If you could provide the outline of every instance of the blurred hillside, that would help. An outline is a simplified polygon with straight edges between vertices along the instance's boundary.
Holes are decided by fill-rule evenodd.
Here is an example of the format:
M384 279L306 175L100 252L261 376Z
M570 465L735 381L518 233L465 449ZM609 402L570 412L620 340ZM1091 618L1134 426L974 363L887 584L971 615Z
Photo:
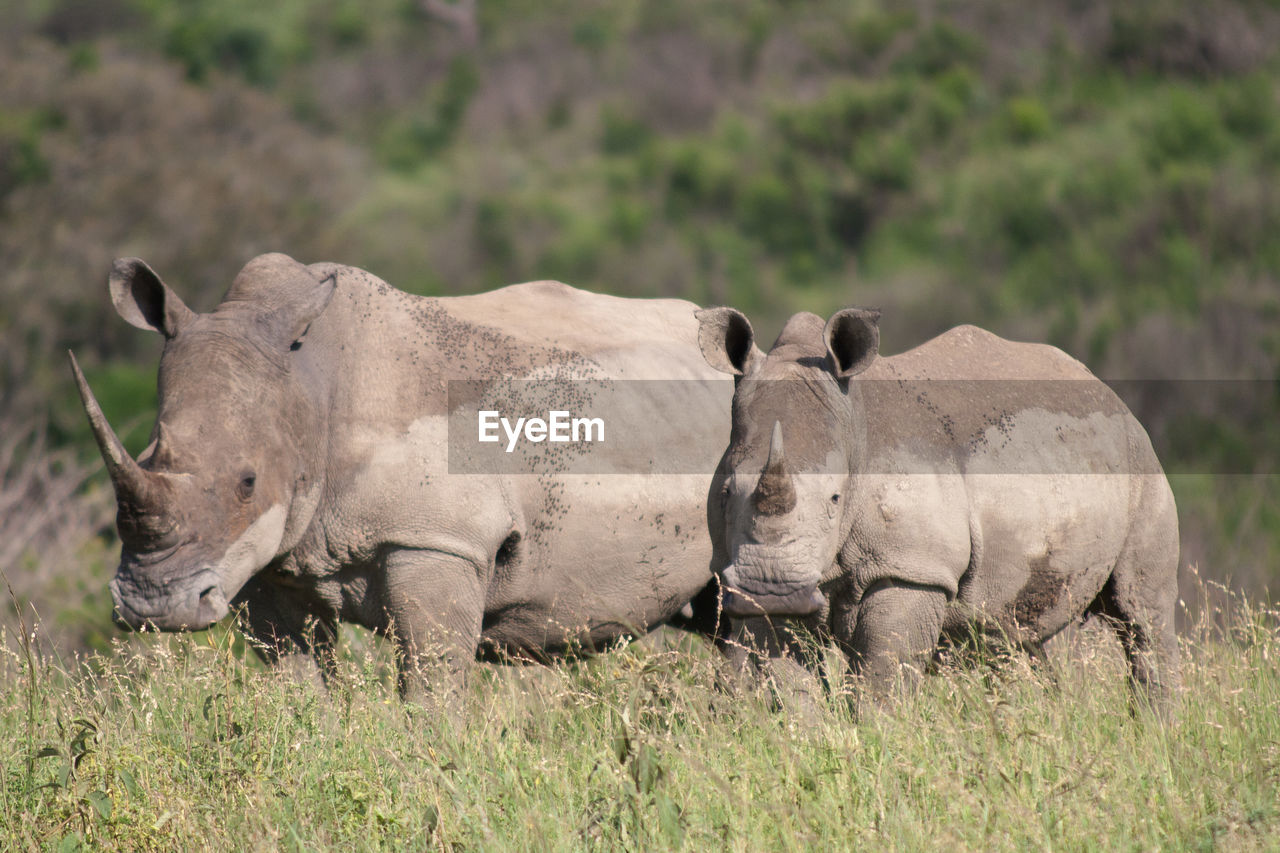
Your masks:
M1176 462L1186 562L1255 590L1276 581L1280 545L1275 426L1280 355L1280 122L1277 111L1279 4L1262 0L1011 4L997 0L890 2L715 0L632 3L409 0L0 0L0 424L15 451L5 482L29 481L35 437L47 431L51 447L92 448L65 367L64 349L75 348L110 416L138 451L149 428L159 342L118 321L106 296L105 277L114 256L143 256L194 308L210 308L245 261L264 250L353 263L415 293L465 293L538 277L631 296L677 296L744 309L767 344L789 312L864 304L883 308L883 348L895 353L962 321L1066 348L1105 378L1256 379L1223 410L1215 382L1142 414ZM43 538L28 538L22 572L60 572L40 564ZM47 462L54 476L77 471L78 461ZM100 520L85 547L101 558Z

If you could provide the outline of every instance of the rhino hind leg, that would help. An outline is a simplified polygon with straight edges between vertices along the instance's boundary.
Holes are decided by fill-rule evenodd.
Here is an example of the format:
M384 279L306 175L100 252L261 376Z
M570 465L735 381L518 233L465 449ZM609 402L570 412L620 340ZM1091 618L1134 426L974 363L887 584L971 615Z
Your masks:
M1150 477L1145 485L1142 511L1108 581L1087 612L1103 616L1120 638L1130 666L1130 681L1136 701L1148 704L1159 713L1169 716L1177 703L1181 687L1179 649L1175 629L1175 607L1177 596L1177 572L1179 560L1177 521L1171 493L1163 477Z
M938 644L947 603L947 593L939 588L886 579L876 582L865 592L859 605L852 637L848 639L851 669L876 696L885 697L900 689L914 687L931 661Z
M1140 703L1147 703L1159 713L1169 713L1175 705L1180 687L1179 651L1173 625L1173 607L1160 605L1113 575L1090 609L1090 613L1101 615L1115 631L1120 640L1130 667L1129 677L1134 697Z

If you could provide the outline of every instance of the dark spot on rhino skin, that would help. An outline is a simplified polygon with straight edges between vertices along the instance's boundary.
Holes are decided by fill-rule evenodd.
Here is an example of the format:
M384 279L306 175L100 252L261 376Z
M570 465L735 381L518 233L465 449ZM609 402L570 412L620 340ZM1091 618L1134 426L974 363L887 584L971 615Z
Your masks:
M956 441L955 426L955 420L950 414L945 414L940 417L940 423L944 433L948 440L952 442Z
M998 411L983 415L978 431L973 434L968 442L968 450L972 454L989 447L990 443L987 437L987 431L994 427L997 432L1005 438L1000 447L1007 446L1010 441L1015 423L1015 416L1008 411Z
M1018 627L1033 627L1042 616L1058 602L1067 586L1067 579L1060 570L1050 567L1050 553L1031 560L1028 580L1008 607L1008 613Z

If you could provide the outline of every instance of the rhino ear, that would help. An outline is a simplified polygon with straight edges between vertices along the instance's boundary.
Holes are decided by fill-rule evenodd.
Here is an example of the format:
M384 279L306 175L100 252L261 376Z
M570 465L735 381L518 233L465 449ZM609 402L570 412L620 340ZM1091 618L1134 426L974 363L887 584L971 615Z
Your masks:
M109 290L113 304L120 316L135 327L159 332L167 338L173 338L195 315L146 263L136 257L115 260L109 279Z
M741 312L729 307L720 307L700 310L695 314L699 321L699 345L704 357L712 367L722 372L740 376L746 374L754 363L762 354L755 345L753 332L750 322Z
M328 306L336 290L336 273L331 273L318 281L315 287L306 292L296 305L296 309L290 318L290 324L284 337L286 343L293 348L298 348L310 325Z
M828 361L833 373L839 378L847 378L865 371L878 356L879 335L878 324L881 311L874 309L849 308L839 311L828 320L823 333L827 351Z
M278 253L269 253L254 258L238 273L217 311L246 310L254 317L266 345L278 348L290 348L299 343L307 328L328 307L336 288L336 273L331 271L323 276L315 269L301 264L289 256Z

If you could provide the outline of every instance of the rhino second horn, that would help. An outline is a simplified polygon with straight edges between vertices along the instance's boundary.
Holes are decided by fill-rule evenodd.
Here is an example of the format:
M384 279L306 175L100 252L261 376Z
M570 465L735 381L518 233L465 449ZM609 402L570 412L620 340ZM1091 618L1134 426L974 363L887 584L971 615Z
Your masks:
M786 466L780 422L775 421L770 443L768 457L753 496L753 503L757 511L763 515L770 516L782 515L790 512L795 508L797 500L794 484Z
M155 488L150 475L142 469L127 451L119 438L110 427L81 370L73 353L69 352L71 364L82 402L89 419L92 431L101 453L118 498L139 506L147 505L154 494Z

